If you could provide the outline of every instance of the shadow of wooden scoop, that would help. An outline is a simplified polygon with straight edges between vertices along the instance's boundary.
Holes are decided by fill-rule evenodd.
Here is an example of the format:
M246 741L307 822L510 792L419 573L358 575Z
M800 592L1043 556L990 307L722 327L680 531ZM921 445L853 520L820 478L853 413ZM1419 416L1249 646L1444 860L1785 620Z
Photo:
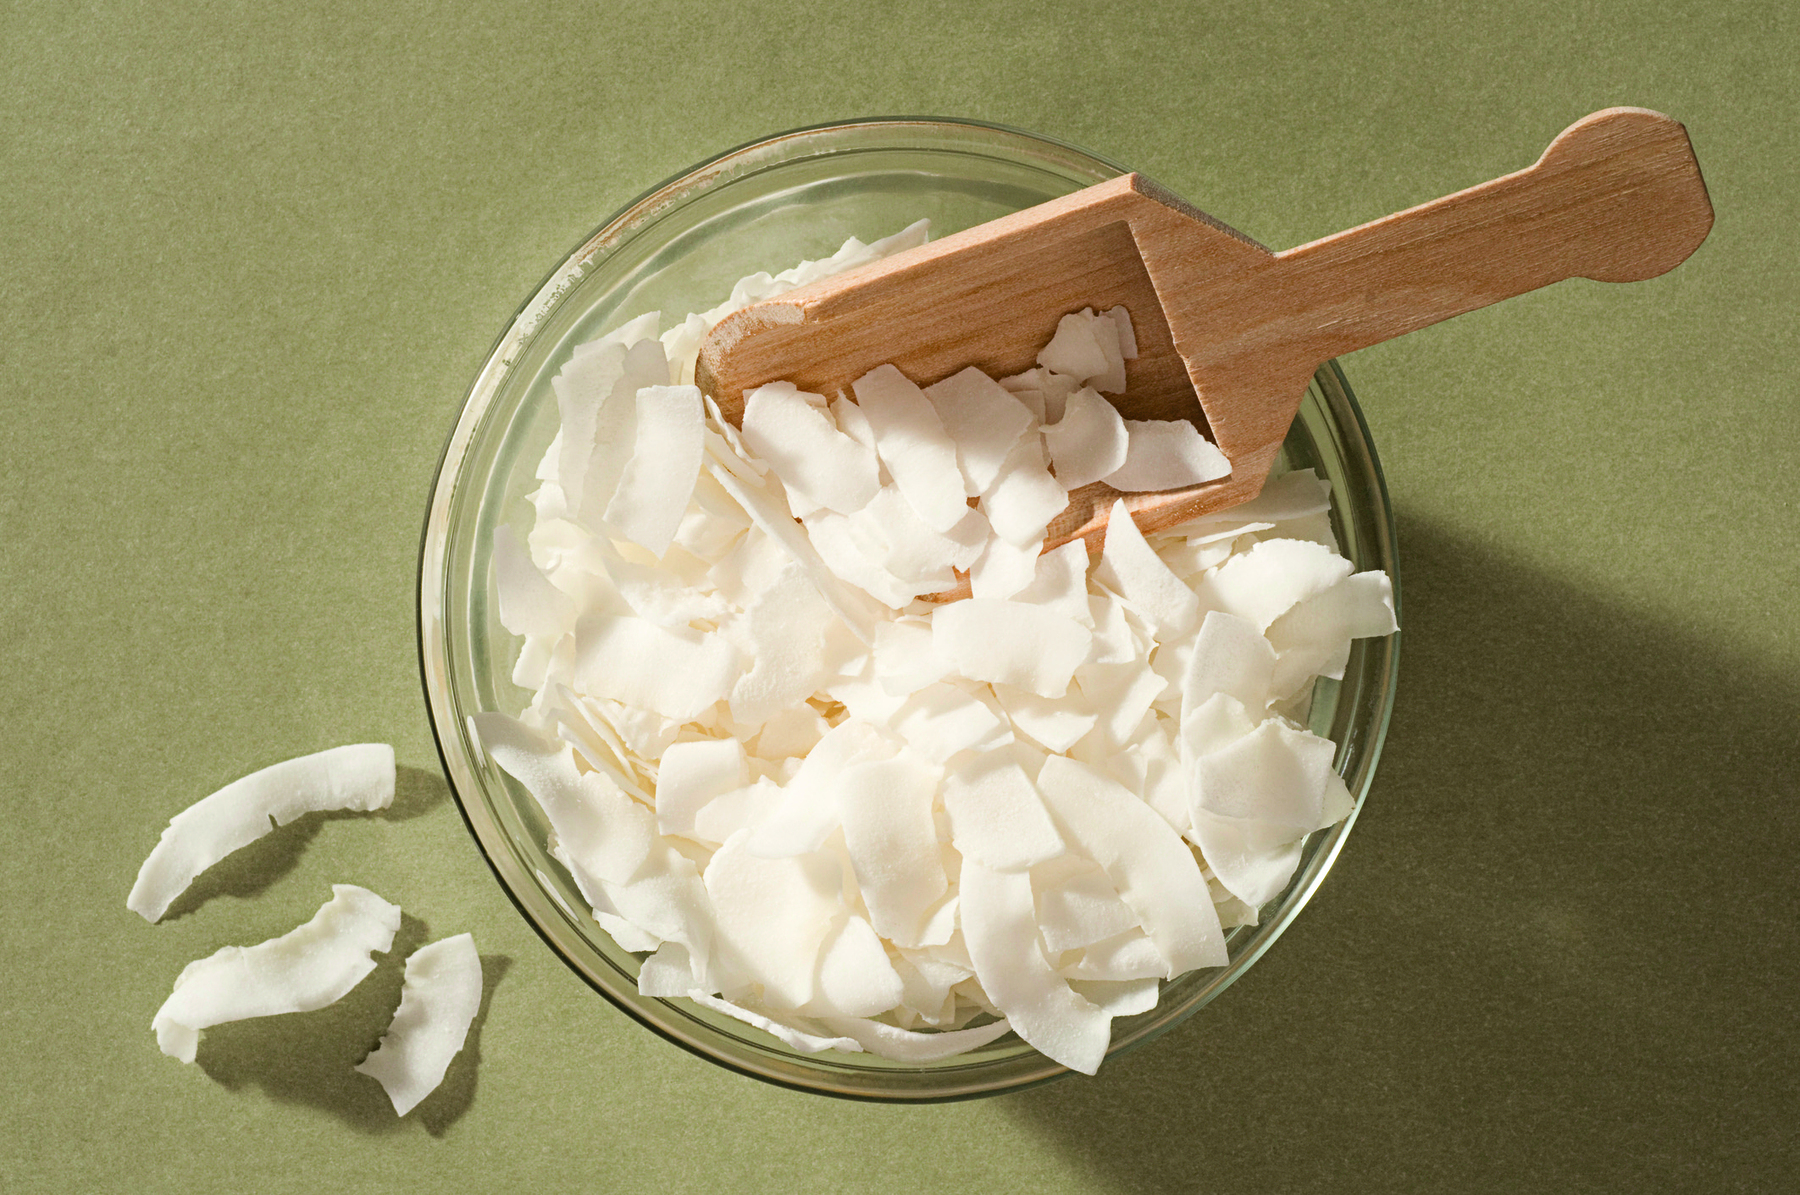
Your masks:
M1127 391L1114 400L1126 419L1189 419L1222 451L1232 467L1228 477L1186 489L1124 495L1134 519L1147 533L1257 496L1315 370L1326 360L1573 276L1618 283L1652 278L1683 262L1705 239L1714 217L1686 131L1668 116L1637 108L1610 108L1572 124L1526 169L1291 250L1274 253L1135 174L1128 174L743 309L718 323L701 346L696 380L734 424L741 422L745 390L779 379L830 397L879 364L891 363L923 387L973 364L995 378L1025 371L1071 310L1125 306L1135 327L1140 356L1127 363ZM1069 509L1048 529L1046 550L1081 536L1097 551L1117 491L1097 482L1071 493Z

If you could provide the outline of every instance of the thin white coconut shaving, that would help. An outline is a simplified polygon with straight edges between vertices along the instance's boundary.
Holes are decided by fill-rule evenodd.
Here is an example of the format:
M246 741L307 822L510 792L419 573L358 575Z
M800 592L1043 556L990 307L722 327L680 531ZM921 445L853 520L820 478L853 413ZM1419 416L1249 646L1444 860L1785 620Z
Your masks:
M404 1116L440 1085L453 1058L460 1052L480 1004L482 988L481 962L471 935L464 933L423 946L407 958L399 1007L376 1049L354 1069L377 1080L388 1094L398 1116Z
M864 508L879 487L879 470L874 450L836 428L831 416L790 383L773 383L746 393L742 430L746 447L764 460L783 478L790 495L803 497L811 509L793 512L802 516L821 506L846 515Z
M1096 1072L1110 1040L1110 1016L1074 992L1044 956L1040 943L1029 875L994 872L974 862L965 861L961 875L963 931L981 986L1021 1038L1058 1063L1089 1075Z
M969 497L983 494L993 485L1015 444L1038 422L1029 408L979 369L971 367L925 390L953 443Z
M1125 901L1140 917L1144 929L1168 964L1167 979L1197 967L1222 966L1228 960L1221 928L1193 853L1167 823L1134 794L1065 756L1047 758L1038 779L1039 790L1066 837L1081 853L1100 865Z
M824 1021L833 1031L855 1040L867 1052L890 1060L920 1064L938 1061L971 1051L998 1039L1011 1030L1012 1026L1003 1018L978 1027L935 1033L914 1032L872 1020L829 1017Z
M986 751L1012 741L1011 731L989 705L954 685L934 683L918 689L893 717L893 731L914 751L931 763L941 764L962 752Z
M1039 930L1047 949L1055 954L1082 948L1124 933L1141 925L1141 917L1121 899L1116 888L1098 866L1079 856L1065 855L1059 861L1067 866L1039 868L1033 875Z
M570 746L549 740L513 718L489 710L475 715L482 743L495 762L529 791L545 813L558 842L584 875L614 883L624 883L636 873L650 855L656 834L655 817L645 806L624 794L602 771L579 771Z
M536 565L511 528L501 524L495 531L493 545L499 614L502 625L517 635L558 637L572 628L575 616L574 601L554 585Z
M1201 436L1194 424L1186 420L1168 421L1125 421L1128 449L1122 464L1103 479L1114 488L1125 492L1162 491L1189 487L1228 476L1231 471L1229 462L1219 449Z
M1034 554L1040 548L1046 526L1068 506L1067 485L1049 472L1043 452L1036 436L1028 436L1018 441L1005 460L993 484L980 497L980 507L998 538L1019 546L1031 545Z
M807 1014L857 1018L875 1016L895 1008L905 997L904 983L889 959L883 940L864 917L846 913L828 935L820 957L817 986Z
M587 615L577 624L575 676L581 690L681 721L689 720L729 695L741 669L735 652L726 641L685 629L667 629L640 618L603 615Z
M207 868L273 830L307 813L340 810L372 811L388 808L394 799L396 777L394 748L385 744L361 744L336 748L272 765L235 781L175 815L140 869L126 905L152 923L159 921L176 898Z
M1121 335L1121 326L1129 336L1129 321L1117 321L1109 314L1097 315L1091 308L1062 317L1051 341L1039 354L1037 360L1040 365L1055 372L1074 377L1082 383L1108 393L1123 393L1126 387L1125 355ZM1133 357L1137 354L1134 338L1131 343Z
M974 597L1002 600L1014 597L1033 583L1041 557L1042 539L1017 546L996 535L987 544L982 554L970 569L971 590Z
M947 532L966 515L965 489L955 447L932 403L922 390L892 366L882 366L851 383L856 402L873 431L879 456L899 488L923 522L936 531Z
M968 679L1015 686L1048 698L1062 697L1076 668L1086 658L1093 634L1071 618L1044 607L1009 601L974 598L947 605L933 617L935 651Z
M1079 541L1040 553L1072 487L1102 478L1128 489L1173 488L1224 474L1219 454L1188 424L1126 423L1113 405L1138 346L1124 309L1070 315L1033 370L997 381L968 369L926 388L885 366L829 400L780 382L749 392L741 435L707 398L683 400L681 428L651 401L691 382L699 339L727 312L923 239L917 230L738 284L726 304L678 321L658 340L651 315L577 350L555 386L566 424L541 461L529 551L497 537L495 555L505 625L526 637L513 675L537 695L518 723L477 723L476 735L546 803L554 855L620 948L646 954L639 985L645 996L691 999L773 1033L792 1050L862 1050L922 1066L1014 1031L1063 1063L1092 1071L1108 1047L1110 1018L1153 1008L1160 980L1224 961L1223 927L1249 924L1289 880L1309 834L1354 807L1323 742L1277 715L1303 709L1312 676L1341 674L1353 638L1392 629L1392 595L1379 575L1355 576L1336 551L1324 484L1305 472L1271 480L1255 503L1146 538L1118 506L1097 568ZM966 581L974 599L941 605L916 600ZM680 443L680 469L660 469L658 442Z
M201 1030L226 1022L323 1008L344 996L376 967L371 955L388 951L401 922L401 910L366 889L351 885L333 885L333 896L309 921L282 936L250 947L229 946L185 966L152 1023L161 1051L184 1062L194 1062Z
M773 1008L795 1010L812 1001L818 963L827 937L843 907L836 864L815 853L772 859L760 858L746 849L747 830L722 845L708 864L703 876L716 924L720 962L746 982L759 985L763 999Z
M1014 759L998 751L962 756L945 770L941 799L950 822L953 845L967 858L972 858L997 871L1020 871L1064 854L1064 842L1052 822L1034 783Z
M692 495L704 453L704 427L700 391L692 385L680 386L646 386L635 391L635 445L607 507L604 518L609 525L659 559L674 539Z
M1201 601L1161 560L1137 528L1123 498L1113 503L1107 526L1104 547L1095 577L1119 595L1158 630L1170 636L1180 636L1193 629L1199 620Z
M896 758L853 765L843 773L837 797L847 850L872 923L882 936L902 947L922 945L928 916L948 890L932 808L940 779L939 770L908 754Z
M1069 491L1103 479L1121 469L1127 462L1130 443L1125 422L1114 405L1094 390L1084 388L1069 396L1060 420L1044 428L1044 436L1058 481Z
M745 787L749 780L746 754L742 743L727 739L701 739L674 743L661 755L655 796L657 827L661 834L690 835L694 832L696 814L715 799Z

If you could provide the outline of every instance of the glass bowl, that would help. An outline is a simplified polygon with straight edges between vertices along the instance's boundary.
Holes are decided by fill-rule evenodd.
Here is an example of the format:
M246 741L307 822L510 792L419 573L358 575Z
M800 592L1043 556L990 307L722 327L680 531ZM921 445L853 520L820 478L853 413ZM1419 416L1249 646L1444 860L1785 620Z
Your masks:
M558 427L550 380L573 346L649 309L671 318L717 304L741 275L829 255L851 234L871 241L926 215L939 237L1122 174L1119 165L1047 138L977 122L906 118L867 120L796 130L726 152L643 194L576 248L519 310L474 381L447 442L432 491L422 542L418 597L421 668L431 722L449 784L473 835L506 893L551 949L596 990L641 1024L706 1059L768 1082L844 1097L900 1101L959 1099L1015 1090L1069 1073L1011 1035L970 1053L929 1065L893 1063L864 1054L799 1054L759 1030L686 1001L643 998L636 989L639 958L617 946L589 915L569 875L546 851L546 820L530 795L481 755L467 724L482 709L518 713L530 697L508 680L517 642L498 622L490 558L493 529L501 522L528 529L535 467ZM1340 547L1359 570L1384 569L1397 579L1392 518L1374 448L1342 372L1329 362L1316 373L1275 470L1312 467L1332 482ZM1239 977L1269 948L1317 889L1357 818L1312 835L1287 890L1262 910L1260 924L1228 932L1229 964L1168 981L1155 1010L1114 1021L1110 1056L1141 1045L1194 1014ZM1391 638L1357 641L1342 682L1319 681L1311 708L1311 727L1338 743L1337 763L1360 810L1374 771L1394 698L1398 646Z

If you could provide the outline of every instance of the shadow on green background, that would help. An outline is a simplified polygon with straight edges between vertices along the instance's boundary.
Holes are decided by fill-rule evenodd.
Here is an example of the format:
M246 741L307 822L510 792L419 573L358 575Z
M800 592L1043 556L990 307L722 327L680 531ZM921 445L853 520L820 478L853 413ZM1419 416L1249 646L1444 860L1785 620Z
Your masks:
M1405 645L1397 712L1375 790L1338 866L1305 915L1245 981L1179 1029L1088 1079L1072 1078L1009 1100L1010 1112L1117 1191L1230 1190L1280 1173L1292 1189L1383 1190L1737 1189L1800 1159L1785 1115L1799 1039L1790 1003L1800 899L1768 877L1793 874L1800 843L1795 763L1800 754L1800 683L1617 608L1437 525L1401 520ZM1384 908L1380 921L1349 922L1342 910Z

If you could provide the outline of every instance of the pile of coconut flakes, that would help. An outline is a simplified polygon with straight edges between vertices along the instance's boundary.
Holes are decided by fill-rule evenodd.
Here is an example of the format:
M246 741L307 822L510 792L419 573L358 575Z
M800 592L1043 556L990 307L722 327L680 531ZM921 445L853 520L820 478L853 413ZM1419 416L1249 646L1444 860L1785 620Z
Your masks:
M1058 1063L1092 1074L1106 1053L1112 1018L1154 1008L1162 980L1227 961L1223 930L1250 923L1292 878L1305 836L1347 816L1353 801L1333 767L1334 745L1303 727L1314 677L1342 677L1352 639L1395 630L1389 578L1354 569L1335 549L1327 485L1306 471L1273 479L1255 501L1145 538L1117 505L1098 558L1079 540L1039 554L1070 489L1101 479L1122 490L1172 489L1225 475L1230 465L1190 424L1125 421L1103 394L1121 392L1135 346L1125 310L1067 315L1033 371L996 381L971 368L923 390L887 366L827 397L776 382L747 394L741 432L692 384L698 343L717 320L746 305L924 241L924 223L870 246L853 239L832 258L742 280L725 303L662 332L653 312L575 350L554 381L562 429L541 461L528 536L500 527L493 543L500 621L523 640L511 679L534 695L519 717L482 712L470 728L496 763L533 793L551 824L551 849L620 947L643 954L639 990L651 997L686 997L763 1029L800 1051L838 1049L921 1063L972 1050L1011 1031ZM953 589L966 574L974 597L936 605L920 597Z

